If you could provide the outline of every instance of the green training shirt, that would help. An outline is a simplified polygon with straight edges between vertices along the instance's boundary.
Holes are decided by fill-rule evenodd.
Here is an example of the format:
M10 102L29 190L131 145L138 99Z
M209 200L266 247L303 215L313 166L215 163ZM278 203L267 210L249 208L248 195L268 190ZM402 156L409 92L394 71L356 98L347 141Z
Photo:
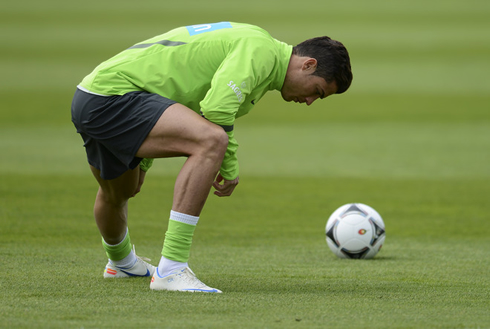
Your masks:
M241 23L227 22L180 27L137 44L123 51L100 65L80 83L80 87L89 92L101 95L121 95L133 91L145 91L158 94L178 102L190 108L210 121L223 127L229 136L229 145L220 172L225 179L232 180L238 176L239 170L236 154L238 146L233 130L235 119L248 113L264 94L270 90L280 90L283 85L292 50L291 46L272 38L268 32L256 26Z

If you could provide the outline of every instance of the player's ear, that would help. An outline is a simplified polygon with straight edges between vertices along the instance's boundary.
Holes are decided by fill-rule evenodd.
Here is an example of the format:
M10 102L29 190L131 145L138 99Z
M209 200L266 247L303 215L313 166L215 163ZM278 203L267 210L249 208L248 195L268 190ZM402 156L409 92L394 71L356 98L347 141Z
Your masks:
M317 67L317 60L314 58L308 58L303 62L302 69L304 71L311 71L312 74L316 69Z

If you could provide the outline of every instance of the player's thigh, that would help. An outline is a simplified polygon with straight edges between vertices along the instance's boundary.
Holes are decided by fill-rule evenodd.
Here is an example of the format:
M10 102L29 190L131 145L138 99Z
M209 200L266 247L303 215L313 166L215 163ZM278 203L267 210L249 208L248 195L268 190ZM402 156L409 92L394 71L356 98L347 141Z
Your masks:
M146 138L139 149L136 155L137 157L148 158L170 157L177 156L189 156L198 152L209 145L213 145L219 148L226 148L228 141L228 136L221 127L205 119L184 105L176 103L166 109Z

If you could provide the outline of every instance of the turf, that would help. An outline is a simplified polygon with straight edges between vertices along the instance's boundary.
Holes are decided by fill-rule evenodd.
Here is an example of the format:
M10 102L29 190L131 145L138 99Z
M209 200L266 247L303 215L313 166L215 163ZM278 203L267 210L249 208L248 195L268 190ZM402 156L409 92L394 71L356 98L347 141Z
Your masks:
M0 327L79 328L123 327L219 328L490 328L490 249L488 199L490 192L490 102L488 73L490 49L488 42L490 3L483 1L351 1L344 3L309 2L308 12L300 15L297 1L250 1L245 4L218 1L177 3L113 1L76 3L51 1L6 4L0 14L1 37L0 124ZM197 228L190 260L193 269L203 281L224 291L222 295L188 294L149 291L149 279L102 280L102 271L106 261L91 211L97 185L87 169L82 144L70 122L69 106L75 85L99 62L134 43L175 26L224 20L245 21L263 26L276 37L292 44L324 33L345 42L351 52L355 79L351 91L308 107L284 103L276 92L266 96L251 114L237 121L237 137L240 143L241 182L231 199L210 197ZM347 202L364 202L381 212L387 228L387 241L375 259L366 262L336 259L325 244L324 227L330 213ZM172 199L173 182L183 159L155 161L141 194L130 203L130 230L138 253L158 261Z

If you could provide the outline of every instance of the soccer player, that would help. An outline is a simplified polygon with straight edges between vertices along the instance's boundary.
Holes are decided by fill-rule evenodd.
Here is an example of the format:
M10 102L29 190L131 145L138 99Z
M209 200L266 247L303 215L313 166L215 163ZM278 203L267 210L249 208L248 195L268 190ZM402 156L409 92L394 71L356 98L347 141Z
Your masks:
M294 47L273 38L265 30L253 25L229 22L180 27L132 46L99 65L78 86L72 102L72 121L83 139L89 165L99 185L94 208L94 215L108 259L104 274L104 278L118 278L139 276L152 276L150 288L154 290L172 290L198 292L222 292L203 284L187 266L194 231L211 187L219 197L230 196L239 182L239 168L236 154L238 145L234 137L235 120L249 112L268 90L279 90L285 101L310 104L331 95L345 92L351 84L352 76L348 52L340 42L324 37L307 40ZM139 192L153 158L188 157L176 178L172 207L159 264L155 267L136 255L131 243L127 222L128 200Z

